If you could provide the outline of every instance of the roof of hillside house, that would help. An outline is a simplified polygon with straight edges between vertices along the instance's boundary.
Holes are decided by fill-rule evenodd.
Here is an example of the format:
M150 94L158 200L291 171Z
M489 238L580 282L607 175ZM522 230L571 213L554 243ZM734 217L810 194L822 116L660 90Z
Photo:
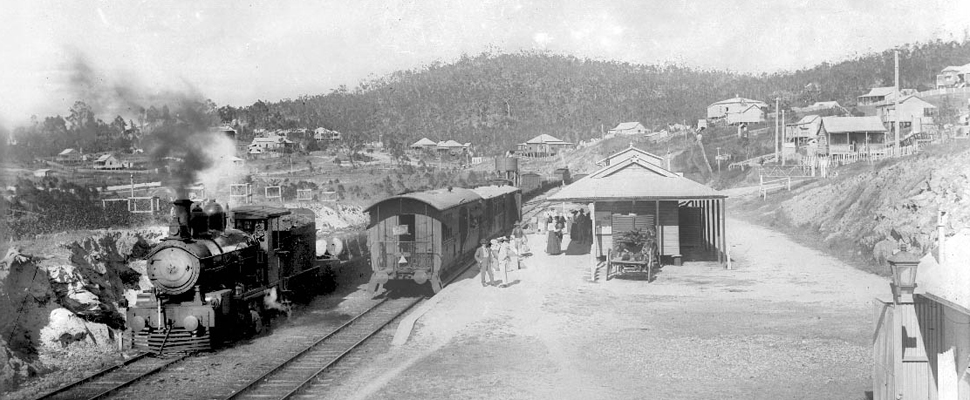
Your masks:
M871 89L869 93L859 96L859 98L866 97L883 97L892 95L894 91L894 87L876 87Z
M571 145L572 143L564 141L547 134L542 134L524 142L527 144L542 144L565 145Z
M767 103L761 101L740 97L736 97L712 103L710 106L718 105L735 104L751 104L756 105L759 107L768 107Z
M76 153L78 152L74 149L72 148L69 148L65 149L57 155L62 156L70 155Z
M639 125L639 127L643 128L642 124L638 122L626 122L618 124L615 128L611 129L613 130L627 130L636 129Z
M555 201L625 200L658 199L701 199L726 198L727 196L709 187L678 175L636 156L605 167L567 186L547 199Z
M937 108L936 106L922 99L916 95L911 95L903 97L899 100L900 105L909 102L913 102L917 104L921 104L925 108ZM878 102L874 104L877 107L882 107L893 106L895 103L895 99L889 98L883 101Z
M821 117L817 115L807 115L795 123L787 124L787 127L792 128L789 132L794 137L813 137L817 136L821 123Z
M425 137L412 144L411 147L426 147L435 146L437 143Z
M105 162L109 159L113 157L113 154L110 153L102 155L96 159L96 162Z
M941 71L945 72L950 71L961 73L965 73L970 72L970 63L967 64L958 66L948 66Z
M438 143L438 146L442 147L453 148L465 147L461 144L454 140L449 140Z
M822 117L822 124L828 133L870 132L886 132L887 130L878 116L870 116L868 117Z

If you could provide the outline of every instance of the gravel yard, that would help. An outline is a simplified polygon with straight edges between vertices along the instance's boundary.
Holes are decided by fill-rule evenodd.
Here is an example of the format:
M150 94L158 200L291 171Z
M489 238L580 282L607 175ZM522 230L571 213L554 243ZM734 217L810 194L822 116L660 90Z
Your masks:
M510 288L482 287L470 272L439 294L440 298L425 309L407 343L374 356L331 393L330 398L539 398L665 398L751 398L863 399L870 388L871 354L871 298L888 290L888 281L855 269L770 230L737 220L727 222L735 270L725 270L713 263L689 263L682 267L666 266L654 282L618 279L595 283L587 281L587 256L543 255L545 237L531 235L531 247L540 251L524 261L525 269L512 273Z

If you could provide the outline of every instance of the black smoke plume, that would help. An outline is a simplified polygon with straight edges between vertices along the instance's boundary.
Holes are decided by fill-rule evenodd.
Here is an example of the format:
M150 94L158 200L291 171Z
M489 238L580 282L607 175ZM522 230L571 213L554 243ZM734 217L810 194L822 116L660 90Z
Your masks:
M196 182L199 173L212 165L214 161L205 150L214 143L216 134L209 129L216 123L212 102L208 101L193 87L184 82L184 88L180 90L149 90L130 74L120 73L105 74L95 69L83 54L76 52L69 66L69 85L75 97L89 105L95 114L112 118L116 115L129 119L142 120L142 140L153 165L161 170L169 171L171 179L169 184L177 193L179 197L188 197L187 188ZM147 112L152 106L157 110L168 109L168 117L150 124L146 124Z

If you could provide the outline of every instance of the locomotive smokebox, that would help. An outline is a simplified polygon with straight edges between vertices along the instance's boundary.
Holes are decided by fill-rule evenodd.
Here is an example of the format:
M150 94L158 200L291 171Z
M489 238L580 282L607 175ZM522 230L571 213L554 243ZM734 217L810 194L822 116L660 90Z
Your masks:
M170 236L185 239L191 239L191 232L189 227L190 215L190 210L193 202L188 199L180 199L173 201L174 211L174 215L170 225Z

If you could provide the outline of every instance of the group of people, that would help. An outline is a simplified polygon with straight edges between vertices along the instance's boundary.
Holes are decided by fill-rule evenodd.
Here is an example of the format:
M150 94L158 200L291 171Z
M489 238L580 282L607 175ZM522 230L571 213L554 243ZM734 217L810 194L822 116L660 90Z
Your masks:
M562 254L562 241L564 236L568 233L572 242L581 243L592 243L592 220L585 210L581 209L572 211L568 219L561 214L553 216L552 214L547 212L545 216L545 222L540 224L540 226L545 226L548 231L546 253L552 255Z
M520 257L530 254L521 221L517 221L509 237L505 236L490 240L484 239L480 240L480 247L476 250L475 259L479 266L482 286L495 286L493 270L503 273L500 287L506 287L511 284L508 274L511 270L518 270L520 266ZM486 283L486 274L489 278Z

